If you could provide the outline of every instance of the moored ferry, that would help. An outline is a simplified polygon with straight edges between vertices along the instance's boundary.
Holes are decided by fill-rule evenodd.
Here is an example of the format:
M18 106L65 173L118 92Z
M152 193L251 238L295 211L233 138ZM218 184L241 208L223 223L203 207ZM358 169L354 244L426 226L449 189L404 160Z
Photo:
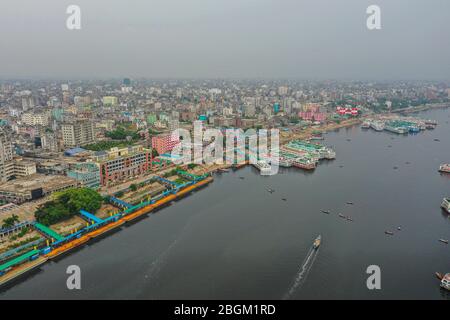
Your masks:
M266 175L271 173L271 168L270 164L269 164L265 161L259 160L261 161L257 161L257 163L253 165L261 171L259 172L263 175Z
M372 124L368 121L366 121L362 123L361 128L364 129L369 129L371 125Z
M376 131L383 131L384 129L384 123L380 121L375 121L370 124L370 127Z
M450 198L444 198L441 204L441 206L446 212L450 214Z
M312 170L316 168L316 163L310 160L303 159L299 159L293 162L293 166L299 168L307 170Z

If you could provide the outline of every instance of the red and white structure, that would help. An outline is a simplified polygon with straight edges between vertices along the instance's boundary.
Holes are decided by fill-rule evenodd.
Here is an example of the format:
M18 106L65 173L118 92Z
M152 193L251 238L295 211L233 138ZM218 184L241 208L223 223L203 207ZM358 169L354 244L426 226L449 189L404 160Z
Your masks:
M340 115L346 115L357 116L359 111L360 110L356 107L344 107L338 106L336 109L337 113Z
M160 155L166 153L170 151L180 142L179 137L174 136L173 138L171 134L162 134L152 137L152 148L156 150Z

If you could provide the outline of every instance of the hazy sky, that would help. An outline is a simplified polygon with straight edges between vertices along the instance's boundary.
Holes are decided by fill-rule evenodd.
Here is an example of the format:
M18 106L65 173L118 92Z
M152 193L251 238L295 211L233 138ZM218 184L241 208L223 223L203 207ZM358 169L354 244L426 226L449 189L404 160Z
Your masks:
M342 79L423 79L450 80L450 0L169 0L0 0L0 78L52 77L57 78L123 77L172 78L177 77L208 78L244 77L319 79L327 78ZM374 3L381 7L382 30L369 31L366 27L366 7ZM82 30L73 31L66 29L66 8L71 4L80 5Z

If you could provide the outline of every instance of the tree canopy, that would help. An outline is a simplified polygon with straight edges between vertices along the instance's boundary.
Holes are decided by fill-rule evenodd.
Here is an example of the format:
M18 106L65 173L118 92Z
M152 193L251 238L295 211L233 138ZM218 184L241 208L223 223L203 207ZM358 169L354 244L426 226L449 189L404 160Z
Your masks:
M87 188L72 188L55 194L54 199L41 205L35 212L35 217L37 221L45 225L50 225L69 218L78 213L82 209L94 214L101 206L103 199L101 195L94 190Z

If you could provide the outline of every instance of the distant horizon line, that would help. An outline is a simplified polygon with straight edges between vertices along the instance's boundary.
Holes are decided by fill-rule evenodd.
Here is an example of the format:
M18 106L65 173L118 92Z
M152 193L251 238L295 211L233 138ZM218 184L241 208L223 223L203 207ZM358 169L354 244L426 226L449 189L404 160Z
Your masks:
M435 79L399 78L393 79L371 78L330 78L312 77L308 78L292 77L180 77L155 77L133 76L120 76L98 77L66 77L68 78L50 76L46 77L38 76L34 77L0 77L0 82L25 81L56 81L60 82L69 81L115 81L127 78L131 80L144 81L175 81L179 80L188 81L212 81L210 80L219 81L277 81L322 82L375 82L379 83L394 82L450 82L450 78L446 79L434 78Z

